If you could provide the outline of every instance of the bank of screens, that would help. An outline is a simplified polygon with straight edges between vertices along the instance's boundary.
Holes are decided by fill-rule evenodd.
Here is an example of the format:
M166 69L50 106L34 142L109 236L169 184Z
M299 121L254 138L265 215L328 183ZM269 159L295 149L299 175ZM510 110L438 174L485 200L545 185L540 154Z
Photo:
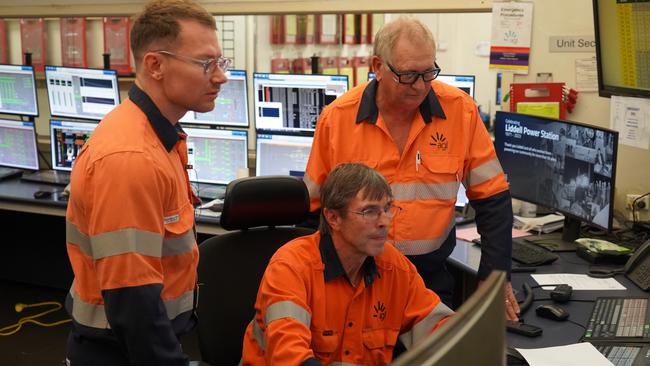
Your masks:
M58 120L53 120L50 120L50 139L52 168L55 170L70 171L81 149L96 127L98 123L88 122L82 122Z
M263 134L257 134L256 164L256 176L275 175L288 175L300 178L304 176L313 140L313 137L305 136L294 136Z
M33 66L11 65L0 65L0 113L33 116L38 116L38 107Z
M222 84L217 98L215 100L215 107L212 111L203 113L199 112L190 111L179 121L187 123L221 126L230 126L246 128L249 126L246 78L246 72L243 70L227 70L226 75L229 82Z
M100 120L116 106L120 103L118 80L116 71L110 70L49 66L45 66L45 73L46 83L51 116L56 117L67 117L96 120Z
M248 173L247 131L231 130L221 130L190 128L184 129L188 136L187 142L188 152L189 176L191 181L203 183L226 184L237 178L239 172Z
M35 133L35 127L33 122L16 121L0 119L0 166L35 170L39 170L37 147Z
M308 132L313 132L320 114L324 107L348 90L348 77L340 75L284 74L254 73L253 81L254 89L254 106L256 126L257 131Z

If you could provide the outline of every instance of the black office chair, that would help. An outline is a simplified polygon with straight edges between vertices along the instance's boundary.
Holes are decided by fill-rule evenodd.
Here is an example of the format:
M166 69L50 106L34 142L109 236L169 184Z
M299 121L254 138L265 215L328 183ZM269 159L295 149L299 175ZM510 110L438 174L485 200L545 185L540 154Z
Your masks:
M254 316L254 305L259 284L269 260L278 248L293 238L314 233L312 229L284 226L305 222L309 208L308 192L303 182L290 176L245 177L231 182L226 189L220 225L225 229L235 231L205 240L199 247L200 259L198 270L200 289L198 304L199 323L198 328L199 344L202 360L214 365L237 365L240 360L245 329Z

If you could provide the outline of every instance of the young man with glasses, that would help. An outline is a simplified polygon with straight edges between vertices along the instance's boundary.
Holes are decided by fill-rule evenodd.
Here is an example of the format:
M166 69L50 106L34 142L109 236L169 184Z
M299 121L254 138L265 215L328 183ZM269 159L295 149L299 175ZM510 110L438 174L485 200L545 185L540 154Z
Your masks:
M391 245L386 243L392 220L399 216L400 209L394 205L390 186L382 175L362 164L341 164L330 173L323 185L320 194L322 205L320 228L315 234L294 239L279 249L271 259L261 282L255 307L255 316L245 333L242 364L248 366L271 365L386 365L390 363L398 336L408 349L436 329L452 312L433 291L427 289L413 265Z
M489 136L481 121L474 101L465 92L435 80L441 70L436 63L435 44L430 30L415 18L401 17L384 25L375 37L374 52L371 63L377 79L352 89L325 108L319 118L304 180L309 189L312 211L316 212L321 206L319 191L329 172L340 162L361 162L381 172L391 185L396 204L404 209L395 220L388 240L414 263L428 288L433 289L447 305L452 306L454 279L446 269L446 260L455 247L455 200L460 183L466 187L468 197L475 211L478 230L482 236L482 255L477 277L484 280L493 269L510 271L512 214L509 188ZM519 310L509 282L505 300L508 319L517 319Z
M225 72L231 61L222 57L214 17L193 0L154 0L145 5L143 11L134 21L130 40L136 66L136 79L128 94L128 98L105 117L79 154L72 171L70 197L66 216L68 253L75 276L66 304L73 323L67 346L67 366L88 365L188 365L189 359L181 349L179 337L193 329L197 320L194 312L198 249L195 236L193 204L196 200L190 186L186 169L188 162L186 136L178 122L188 110L207 112L213 109L221 85L227 81Z

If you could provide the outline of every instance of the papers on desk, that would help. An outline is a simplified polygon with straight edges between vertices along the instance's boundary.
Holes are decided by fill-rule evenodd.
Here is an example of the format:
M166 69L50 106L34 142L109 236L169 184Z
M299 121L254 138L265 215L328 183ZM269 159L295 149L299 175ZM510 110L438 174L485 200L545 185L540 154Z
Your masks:
M549 215L531 218L514 215L513 226L517 228L522 230L527 231L531 230L544 233L549 233L562 228L564 224L564 215L550 214Z
M476 226L466 227L468 228L456 229L456 238L470 242L476 239L480 239L480 235L477 230ZM512 228L512 236L513 238L531 235L528 232Z
M613 278L593 278L583 274L564 274L559 273L555 274L532 274L533 279L540 285L549 284L567 284L573 287L573 290L626 290L625 287ZM548 290L553 290L556 286L546 286L541 289Z
M517 350L526 360L530 366L572 366L579 365L602 366L612 366L614 365L589 342L580 343L563 346L541 348L535 349L527 349L517 348Z

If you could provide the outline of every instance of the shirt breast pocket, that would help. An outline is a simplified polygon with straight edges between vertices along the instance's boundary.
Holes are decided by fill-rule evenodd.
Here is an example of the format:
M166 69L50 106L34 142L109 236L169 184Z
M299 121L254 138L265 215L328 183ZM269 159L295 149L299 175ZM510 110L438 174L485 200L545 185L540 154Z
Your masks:
M437 176L442 181L461 181L461 171L458 157L450 155L423 155L421 163L422 167L420 169L416 169L421 177L431 176L432 174Z
M370 359L372 365L388 365L391 359L394 347L396 343L399 331L392 329L368 329L363 330L362 337L367 354L366 360Z
M312 349L320 358L325 359L329 358L337 349L339 345L339 335L330 331L320 331L316 330L312 332L312 338L311 345Z

